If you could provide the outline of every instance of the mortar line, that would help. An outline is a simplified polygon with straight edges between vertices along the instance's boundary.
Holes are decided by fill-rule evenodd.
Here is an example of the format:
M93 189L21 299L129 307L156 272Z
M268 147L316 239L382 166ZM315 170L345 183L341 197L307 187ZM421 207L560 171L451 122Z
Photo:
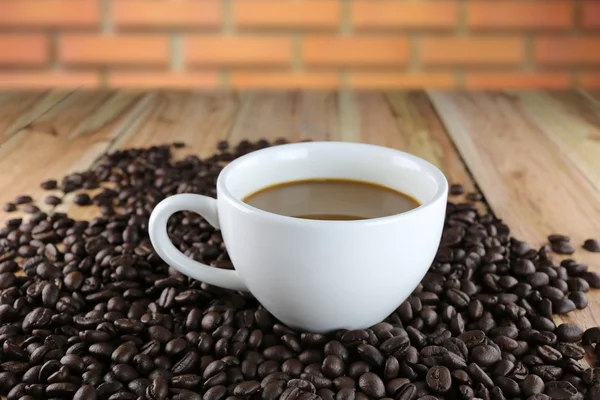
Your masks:
M114 29L114 25L112 19L112 0L101 0L100 5L100 17L101 15L100 32L103 34L109 34L113 33Z
M170 68L172 72L180 72L184 70L183 44L183 37L180 31L176 31L171 34L170 41Z
M58 32L55 30L51 30L49 33L49 41L48 46L50 62L51 62L50 66L52 71L57 72L61 70L61 66L59 58L58 50L59 42Z
M466 0L460 0L458 3L458 24L456 30L457 35L461 36L465 36L469 33L468 22L468 6Z
M532 72L536 69L535 67L535 63L533 59L534 47L534 41L532 32L526 32L525 34L524 59L523 68L525 72Z
M299 72L304 70L304 66L302 54L302 45L303 47L302 36L299 31L295 31L292 37L292 72Z
M464 68L465 67L459 67L455 69L454 75L457 87L460 89L465 89L467 85L466 84L466 72Z
M233 19L233 4L232 0L221 0L221 7L222 15L221 30L224 35L231 35L235 33L235 25Z
M409 64L408 68L409 72L414 73L420 72L422 67L420 57L420 45L419 34L415 32L409 33Z
M353 28L352 16L353 0L343 0L341 4L341 9L339 33L344 36L352 34L354 29Z

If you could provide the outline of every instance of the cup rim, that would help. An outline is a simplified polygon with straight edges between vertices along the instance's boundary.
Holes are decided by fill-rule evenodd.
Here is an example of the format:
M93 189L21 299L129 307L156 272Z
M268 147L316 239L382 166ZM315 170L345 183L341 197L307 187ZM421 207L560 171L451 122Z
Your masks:
M289 223L332 226L336 225L359 224L364 226L384 224L398 221L418 213L424 212L440 201L447 201L447 194L449 185L447 179L440 169L428 161L415 155L399 150L383 146L363 143L335 141L308 141L278 145L254 151L236 159L223 168L217 180L217 189L218 200L226 200L243 212L274 220ZM297 218L274 213L257 208L246 203L231 194L226 184L228 176L234 172L239 165L251 158L258 158L268 153L280 151L285 148L294 147L309 148L323 146L332 147L343 146L393 152L409 159L423 167L427 174L433 177L438 186L436 193L430 200L413 209L397 214L381 217L358 220L322 220Z

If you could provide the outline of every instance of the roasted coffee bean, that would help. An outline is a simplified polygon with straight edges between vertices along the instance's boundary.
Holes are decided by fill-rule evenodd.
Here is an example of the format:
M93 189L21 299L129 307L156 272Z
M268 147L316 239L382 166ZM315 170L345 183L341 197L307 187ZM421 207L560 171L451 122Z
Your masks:
M600 288L600 273L596 272L587 272L582 275L583 279L585 279L592 288Z
M199 375L188 374L182 375L175 376L171 378L171 383L174 387L182 389L193 390L199 388L202 383L202 379ZM215 385L206 385L211 387Z
M423 363L428 366L431 367L442 364L444 355L448 353L448 351L445 347L437 346L428 346L423 348L420 353Z
M263 389L261 394L263 399L268 400L274 400L279 399L281 395L284 391L284 386L275 381L266 384ZM208 400L208 398L205 393L205 399Z
M588 299L585 293L581 292L572 292L568 294L568 299L574 303L577 309L584 309L588 304Z
M237 384L233 391L234 395L242 397L248 397L252 395L257 392L260 388L260 383L257 381L245 381Z
M567 241L571 239L566 238L568 239L562 239L551 242L551 248L555 253L562 254L572 254L575 252L575 248L573 244Z
M17 210L17 208L15 204L10 202L8 202L3 205L3 210L6 212L13 212Z
M73 202L78 205L83 206L85 206L91 204L91 200L89 195L85 193L77 193L73 198Z
M14 387L16 386L19 381L16 374L12 372L0 372L0 394L5 395Z
M55 206L60 204L62 203L62 199L58 197L53 195L49 195L44 198L44 203L47 204Z
M380 350L387 355L391 355L393 354L401 356L403 354L407 351L410 345L410 341L408 337L400 336L395 336L383 342L380 346Z
M99 189L94 197L78 192L71 201L81 205L97 204L101 212L90 221L75 221L60 213L46 215L30 203L31 218L10 220L0 231L0 315L0 369L0 395L19 385L17 377L32 388L14 392L13 396L45 396L45 387L52 384L90 385L104 399L161 398L163 394L146 393L155 379L164 379L167 399L198 398L205 391L205 398L261 398L366 398L373 394L359 382L372 374L386 384L384 396L409 399L437 397L506 399L543 396L544 382L567 381L578 391L577 399L594 387L578 362L585 353L577 342L595 345L599 334L566 324L555 327L552 313L565 313L588 306L587 291L600 287L600 274L573 260L555 261L549 251L573 248L567 236L552 235L549 246L538 249L510 237L510 228L492 216L482 216L474 205L448 203L446 223L439 250L431 267L412 295L385 321L368 328L325 334L298 332L278 322L251 297L190 281L166 266L154 252L147 234L149 213L161 199L184 191L214 196L214 184L222 163L270 144L264 140L230 145L204 161L192 156L173 161L168 146L123 151L103 156L92 170L67 176L59 185L64 192L86 189ZM193 212L173 215L168 234L177 247L191 257L219 268L233 269L220 234ZM448 371L455 385L446 392L432 388L427 376L437 378L439 371ZM245 382L261 381L259 390L241 393ZM287 389L290 378L304 383ZM13 276L22 264L26 276ZM61 199L48 197L53 205Z
M562 400L566 400L570 399L578 393L577 389L569 382L565 381L552 381L546 383L545 388L545 394L549 396L553 399Z
M493 346L489 345L478 345L471 349L471 359L479 365L485 367L491 366L501 359L501 351L497 348Z
M542 378L546 382L554 380L560 380L563 374L563 370L559 367L548 365L541 365L532 367L532 372Z
M324 360L321 367L323 373L327 378L334 379L344 374L345 369L345 365L343 361L339 356L335 355L327 355Z
M585 353L584 349L578 346L572 344L566 343L560 343L556 345L556 350L560 352L564 358L570 358L576 360L584 359Z
M543 393L545 386L544 382L538 375L531 374L526 376L526 377L523 381L521 386L523 394L527 396L531 396L537 394Z
M453 184L450 186L449 193L452 195L460 195L464 193L465 192L464 187L463 185L459 184Z
M476 201L481 201L483 200L483 196L481 193L471 192L473 193L468 193L466 196L467 200Z
M488 387L492 387L493 383L492 379L475 363L468 364L467 370L471 376L474 381L482 384Z
M73 396L79 388L75 384L68 382L62 382L60 383L55 383L48 385L45 389L45 394L50 398L65 398Z
M447 392L450 388L452 383L450 372L447 367L441 366L435 366L430 368L426 376L426 383L429 388L434 391L439 393L443 393Z
M75 393L73 397L73 400L96 400L97 398L97 394L96 390L93 386L89 385L84 385L79 388Z
M44 182L40 183L40 187L45 190L52 190L57 188L57 181L53 179L49 179L51 180L42 181Z
M305 392L316 393L316 389L314 385L310 382L306 380L302 379L292 379L287 382L287 387L290 388L298 388Z
M588 251L593 252L600 252L600 240L596 239L586 239L582 247Z
M545 361L553 364L562 359L562 355L559 351L548 345L542 345L544 346L539 346L537 349L538 355Z
M27 195L19 195L21 196L17 196L14 200L14 203L19 205L24 204L31 203L33 200L31 196Z
M385 396L385 387L383 382L379 376L370 372L368 372L360 376L358 380L358 385L361 390L366 394L371 397L379 398Z
M398 400L414 400L417 396L417 389L415 385L413 384L406 384L402 386L396 391L395 399Z
M499 389L501 389L502 393L509 398L517 397L521 394L521 390L517 382L510 378L501 376L494 379L495 383Z
M146 392L146 397L150 400L166 400L168 393L168 386L166 380L160 376L153 379L151 384L147 387Z
M385 357L383 355L378 349L371 345L365 344L361 344L356 349L359 356L366 362L374 368L378 368L382 367L385 361Z
M573 343L577 342L582 339L584 332L582 328L575 324L564 323L557 327L555 332L559 340L564 342Z
M594 345L600 342L600 327L593 327L588 329L583 333L582 338L582 344L585 345L589 345L594 344Z
M569 299L561 299L563 300L555 301L553 304L553 311L558 314L565 314L570 312L576 309L577 308L574 302Z

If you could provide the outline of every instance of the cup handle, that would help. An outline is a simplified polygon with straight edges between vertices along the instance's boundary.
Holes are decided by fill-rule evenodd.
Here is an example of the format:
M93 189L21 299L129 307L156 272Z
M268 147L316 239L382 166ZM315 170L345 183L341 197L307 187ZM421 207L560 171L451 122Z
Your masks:
M227 270L211 267L196 261L186 256L172 244L167 232L167 221L172 214L181 211L192 211L202 216L215 228L219 229L216 199L198 194L177 194L163 200L154 208L149 220L149 236L155 250L165 262L178 271L194 279L216 286L233 290L248 291L239 274L233 270Z

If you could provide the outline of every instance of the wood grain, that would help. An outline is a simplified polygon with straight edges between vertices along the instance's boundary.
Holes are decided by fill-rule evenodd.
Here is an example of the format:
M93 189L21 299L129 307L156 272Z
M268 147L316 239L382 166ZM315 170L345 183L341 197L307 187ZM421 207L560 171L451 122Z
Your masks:
M31 194L40 204L46 195L51 194L61 195L58 191L48 192L41 189L39 183L47 179L59 179L69 173L86 169L106 150L113 140L137 113L138 108L143 105L143 98L138 95L130 95L131 102L122 102L120 108L114 109L112 114L99 128L92 130L81 129L82 121L102 109L102 105L114 98L115 94L76 92L58 105L30 123L26 128L19 131L0 147L0 170L4 172L0 178L0 203L12 200L16 195L24 193ZM1 213L0 222L18 215L18 213ZM51 207L42 204L41 208L48 211ZM78 132L77 136L72 134Z
M600 236L600 193L569 158L528 113L519 98L508 94L460 93L431 92L430 96L436 109L495 214L506 221L511 228L514 236L536 245L545 244L547 235L553 233L563 233L571 236L574 244L579 247L586 238ZM571 321L588 327L600 325L600 296L590 292L590 304L586 309L557 317L556 322ZM574 256L577 260L588 263L593 270L600 271L600 255L578 250Z
M557 146L595 187L600 191L600 107L593 101L577 92L554 93L544 92L515 92L514 94L519 100L519 106L549 139L555 141Z
M47 92L43 93L0 93L0 133L13 132L0 138L0 204L21 193L30 193L40 201L47 193L38 188L39 182L49 178L59 178L71 172L88 169L106 151L184 141L190 146L177 151L176 155L195 154L203 157L212 154L218 141L226 139L233 143L243 139L333 140L358 141L394 147L424 158L441 168L451 182L462 182L468 191L476 189L470 170L494 212L511 226L515 236L537 245L545 244L548 233L570 234L577 246L589 237L600 237L600 156L600 119L600 96L594 93L553 94L537 92L488 94L484 93L467 94L432 92L429 97L423 93L331 92L311 93L300 92L231 94L94 92ZM559 317L557 321L573 321L587 327L600 325L600 296L590 291L590 306L585 310ZM88 218L99 213L95 207L78 207L69 203L72 193L55 210L68 212L75 218ZM574 258L589 263L592 269L600 270L600 256L579 250ZM17 215L0 212L0 222Z
M241 95L241 106L239 115L228 139L233 143L244 139L255 140L261 139L274 140L278 138L285 138L291 141L297 141L305 139L320 140L327 140L337 136L339 129L337 102L337 96L332 92L311 93L293 92L286 93L245 93Z
M0 145L10 138L13 135L66 98L71 93L68 91L50 91L48 92L5 92L0 94Z
M346 121L342 125L339 140L370 143L394 148L408 152L428 160L442 170L451 183L462 183L467 191L473 191L475 187L474 183L445 129L425 94L421 92L395 92L386 94L371 92L350 94L349 103L345 104L343 117Z
M154 94L151 101L130 125L128 129L122 130L112 143L104 149L107 153L121 149L145 147L156 145L171 144L175 142L184 142L188 145L182 149L174 149L175 158L190 154L204 157L214 153L218 142L227 138L236 120L236 116L239 108L239 100L238 96L220 94L216 95L176 92L163 92ZM68 213L72 218L81 219L89 219L100 214L96 206L80 207L72 203L71 199L75 194L69 194L62 205L58 206L57 210Z
M186 152L202 156L206 156L214 152L218 141L225 139L235 121L239 101L236 96L221 94L210 95L194 93L172 92L163 92L157 94L151 106L136 123L135 127L120 135L110 147L109 152L122 148L170 144L178 141L182 141L189 145Z
M578 91L578 93L590 99L591 100L596 101L600 106L600 91Z

